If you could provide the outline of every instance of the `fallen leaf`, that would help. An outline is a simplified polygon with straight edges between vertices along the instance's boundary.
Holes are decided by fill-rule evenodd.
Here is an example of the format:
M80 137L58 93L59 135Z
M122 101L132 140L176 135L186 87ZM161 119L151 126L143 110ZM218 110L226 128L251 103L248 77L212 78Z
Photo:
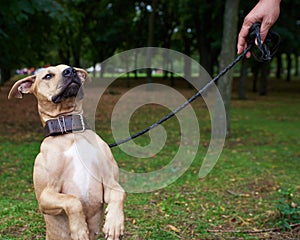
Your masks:
M173 231L178 233L181 231L179 229L174 226L169 224L170 225L166 225Z

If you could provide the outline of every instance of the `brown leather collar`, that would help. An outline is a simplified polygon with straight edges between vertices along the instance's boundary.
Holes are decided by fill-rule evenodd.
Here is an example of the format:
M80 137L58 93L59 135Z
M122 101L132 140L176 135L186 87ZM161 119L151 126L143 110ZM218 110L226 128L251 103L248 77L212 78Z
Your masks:
M76 114L72 115L60 116L58 118L47 120L44 129L44 135L45 137L52 136L62 135L64 134L78 132L82 132L89 128L88 127L85 118L80 114Z

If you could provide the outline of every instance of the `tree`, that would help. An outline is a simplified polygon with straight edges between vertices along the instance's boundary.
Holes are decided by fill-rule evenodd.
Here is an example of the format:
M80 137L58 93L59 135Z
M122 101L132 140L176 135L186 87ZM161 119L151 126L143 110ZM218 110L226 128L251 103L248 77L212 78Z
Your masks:
M185 0L186 6L188 11L189 12L185 14L190 14L192 18L193 24L193 28L195 33L196 47L200 58L199 61L202 67L204 67L209 74L213 75L213 65L217 60L219 53L220 49L221 29L220 17L223 13L224 1L215 1L213 5L212 2L208 0L203 1Z
M41 59L45 56L47 45L47 39L51 36L51 32L47 30L51 24L51 20L58 18L63 14L61 6L56 2L50 0L40 1L36 0L32 1L28 0L13 0L9 1L0 1L0 64L1 78L3 82L9 79L13 69L22 65L26 64L30 66L37 64L37 59Z
M147 47L154 47L154 39L155 19L157 11L157 5L158 1L157 0L153 0L151 6L151 8L148 23L148 32ZM152 76L151 78L152 69L148 67L146 72L147 74L147 82L150 83L152 82ZM152 56L151 52L153 51L147 51L146 62L147 60L147 66L150 66L151 64L151 60ZM148 6L150 6L149 4Z
M221 48L219 68L224 69L234 58L236 50L237 25L238 21L238 10L239 0L226 0L225 7L223 26L222 49ZM227 74L218 81L218 87L224 102L226 112L227 124L227 136L231 135L230 134L230 105L232 86L232 73L230 70Z
M240 77L238 91L238 98L241 99L246 99L246 87L247 71L247 62L248 62L246 58L245 57L242 61L240 73Z
M134 14L134 6L133 1L125 1L115 0L111 1L107 0L99 1L94 1L90 2L92 1L83 1L87 5L82 9L85 9L85 14L84 18L85 28L83 32L86 37L88 43L85 54L86 60L89 60L94 65L99 62L102 62L113 55L117 50L127 48L127 46L124 46L124 42L130 43L131 36L133 36L132 29ZM101 73L103 73L105 67L103 64Z
M278 54L282 54L286 54L287 66L286 65L287 75L286 80L289 81L291 80L292 56L292 55L296 56L300 55L299 54L300 30L299 15L300 2L298 1L286 0L281 2L281 11L280 16L273 29L280 34L281 38L281 42L279 52ZM280 70L281 65L278 65L277 73L277 77L280 77L281 68ZM279 63L282 60L280 55L278 57ZM296 66L297 61L295 61Z
M212 4L209 0L196 1L192 0L166 0L162 1L138 0L92 0L88 1L82 0L11 0L9 1L0 1L0 68L3 81L8 79L13 69L28 66L39 66L47 63L54 64L63 62L67 64L85 66L103 61L119 51L147 46L148 31L148 24L151 7L155 9L153 33L154 46L169 48L182 52L191 57L199 56L199 63L212 75L219 60L224 60L220 55L221 44L224 52L227 47L221 42L222 28L224 19L219 18L224 13L225 1L217 0ZM274 28L281 35L282 41L280 52L287 55L287 58L282 58L282 67L289 67L288 74L297 63L299 35L300 30L297 10L300 6L300 1L286 0L281 3L281 15ZM242 1L239 11L240 23L254 5L248 1ZM234 45L236 32L226 35L227 39L233 37L233 43L232 55L236 50ZM190 76L190 67L188 61L184 69L186 76ZM225 19L224 31L227 24L232 25ZM278 73L285 72L278 69ZM168 64L172 64L171 59Z

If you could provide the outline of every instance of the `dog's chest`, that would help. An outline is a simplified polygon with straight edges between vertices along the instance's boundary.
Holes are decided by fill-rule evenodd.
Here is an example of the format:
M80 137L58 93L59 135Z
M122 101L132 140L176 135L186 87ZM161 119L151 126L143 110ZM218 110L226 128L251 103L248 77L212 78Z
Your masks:
M88 202L90 197L95 198L94 195L98 195L96 189L100 190L101 183L101 179L99 166L99 162L97 158L97 149L93 146L83 139L74 142L69 149L64 152L64 156L69 159L66 174L67 175L66 180L64 183L64 187L63 191L67 193L75 195L80 198L86 202Z

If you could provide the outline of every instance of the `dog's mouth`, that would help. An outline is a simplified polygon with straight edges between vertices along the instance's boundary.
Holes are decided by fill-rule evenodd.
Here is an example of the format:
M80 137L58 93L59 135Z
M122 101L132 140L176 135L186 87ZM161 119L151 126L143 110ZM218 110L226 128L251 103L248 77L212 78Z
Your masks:
M57 103L55 104L60 103L65 99L73 97L77 97L78 99L82 99L84 95L81 85L75 82L72 82L62 88L62 90L56 95L52 96L52 102Z
M64 70L62 74L63 76L63 81L60 92L52 97L52 102L56 103L56 104L60 103L65 99L73 97L78 97L76 98L81 99L85 96L84 95L82 87L82 83L76 72L73 68L69 68L65 70Z

